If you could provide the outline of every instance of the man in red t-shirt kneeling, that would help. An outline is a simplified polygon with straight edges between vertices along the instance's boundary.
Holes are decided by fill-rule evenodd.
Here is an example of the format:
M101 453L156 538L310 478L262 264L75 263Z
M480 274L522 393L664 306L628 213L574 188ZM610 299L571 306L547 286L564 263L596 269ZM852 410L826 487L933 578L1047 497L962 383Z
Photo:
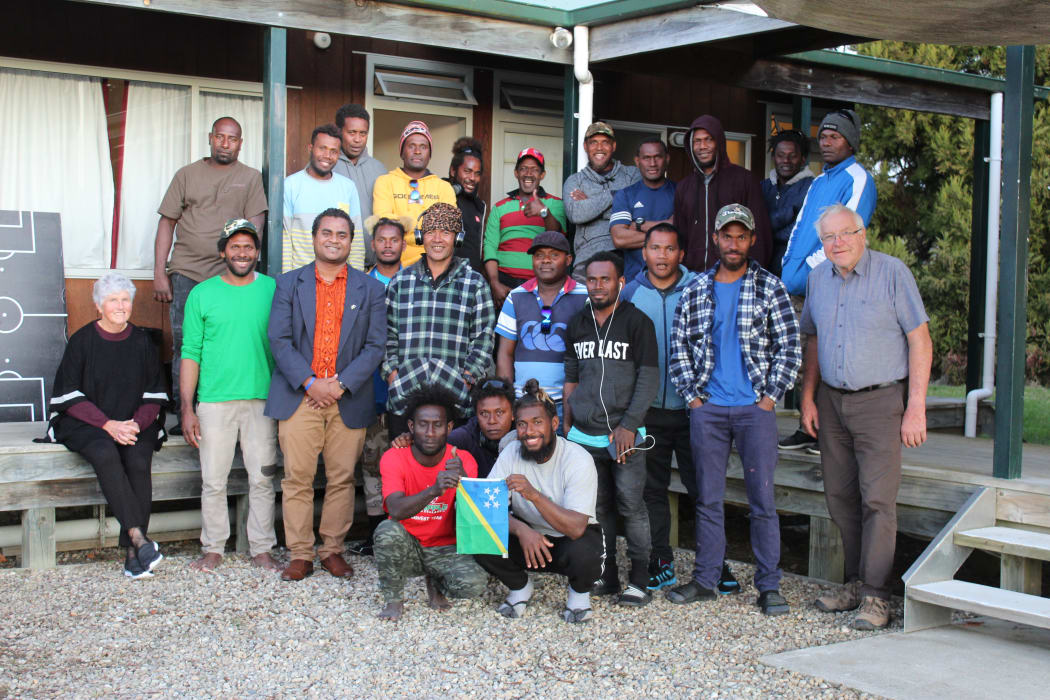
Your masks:
M430 608L447 611L451 606L446 597L469 598L481 595L489 578L470 555L457 555L455 541L455 493L460 477L477 477L477 464L468 452L457 454L456 448L447 444L447 437L452 428L456 410L456 397L445 388L433 386L419 388L409 396L406 414L412 443L410 447L389 449L381 458L380 465L384 507L390 517L378 526L374 535L374 551L380 589L385 605L378 617L396 622L404 613L403 591L406 578L425 575Z

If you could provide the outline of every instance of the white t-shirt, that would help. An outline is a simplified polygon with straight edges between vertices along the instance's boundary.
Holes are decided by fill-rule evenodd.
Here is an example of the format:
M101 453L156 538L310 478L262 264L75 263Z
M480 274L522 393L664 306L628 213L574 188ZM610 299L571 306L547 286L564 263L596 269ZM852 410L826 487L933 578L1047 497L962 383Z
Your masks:
M521 458L519 441L515 440L505 445L487 478L504 479L512 474L521 474L542 494L563 508L587 515L589 524L597 524L596 517L597 475L592 456L583 448L556 435L557 445L551 458L543 464ZM566 536L555 529L546 521L533 504L515 492L511 492L510 508L512 515L542 534L552 537Z

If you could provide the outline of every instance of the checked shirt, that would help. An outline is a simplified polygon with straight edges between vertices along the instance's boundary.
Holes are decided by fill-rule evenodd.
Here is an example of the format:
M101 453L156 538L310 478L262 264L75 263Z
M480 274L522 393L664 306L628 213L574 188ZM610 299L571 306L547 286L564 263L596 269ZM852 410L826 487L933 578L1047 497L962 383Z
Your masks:
M766 396L778 402L793 385L801 365L801 352L798 321L783 283L753 260L749 265L742 285L738 305L737 329L744 362L756 396L756 401ZM705 402L709 399L707 385L715 366L714 350L711 335L715 312L714 278L720 263L698 277L683 291L672 326L669 371L672 382L688 404L697 398Z
M469 389L462 378L465 370L477 379L485 374L492 354L495 311L488 285L464 258L454 258L450 269L435 281L424 258L398 272L387 287L387 341L383 372L384 378L397 369L398 375L390 388L387 406L394 414L403 414L407 405L407 395L423 384L437 384L450 390L457 396L461 410L469 406Z

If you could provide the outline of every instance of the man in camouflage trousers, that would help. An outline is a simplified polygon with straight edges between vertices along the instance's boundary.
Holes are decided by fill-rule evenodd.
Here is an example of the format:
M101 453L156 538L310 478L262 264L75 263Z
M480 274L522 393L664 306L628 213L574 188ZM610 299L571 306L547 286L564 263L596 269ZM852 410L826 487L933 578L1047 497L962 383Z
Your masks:
M477 477L477 464L468 452L457 453L457 449L446 442L455 418L457 396L443 387L423 385L408 395L407 415L411 446L387 450L380 462L383 504L391 518L379 524L374 534L374 550L380 589L385 605L378 617L393 621L400 619L404 610L403 591L407 577L426 576L429 607L441 612L452 607L446 597L465 598L480 596L487 582L487 575L470 555L456 554L455 493L460 477Z

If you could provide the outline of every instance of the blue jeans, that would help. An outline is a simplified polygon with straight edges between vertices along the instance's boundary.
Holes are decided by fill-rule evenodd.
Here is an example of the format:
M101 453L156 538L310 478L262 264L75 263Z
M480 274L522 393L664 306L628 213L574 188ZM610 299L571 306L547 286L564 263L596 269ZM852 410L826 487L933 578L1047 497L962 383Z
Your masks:
M724 407L707 403L690 411L691 445L696 473L698 496L696 507L696 554L693 578L705 589L714 589L718 584L726 548L724 521L724 504L726 477L731 445L735 443L743 465L743 472L750 513L750 539L756 563L755 586L759 592L777 589L781 578L779 521L775 505L773 477L777 462L777 429L775 412L766 411L755 404L739 407Z

